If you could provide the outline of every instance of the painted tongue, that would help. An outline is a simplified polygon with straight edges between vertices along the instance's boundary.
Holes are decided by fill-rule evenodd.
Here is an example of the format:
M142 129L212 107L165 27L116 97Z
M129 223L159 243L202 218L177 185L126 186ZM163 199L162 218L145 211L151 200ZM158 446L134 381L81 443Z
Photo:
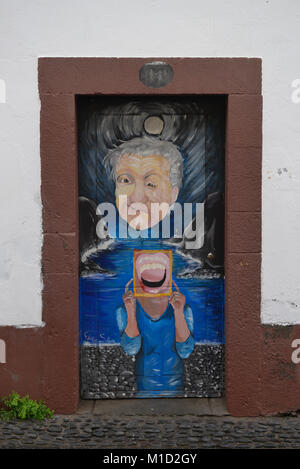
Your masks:
M149 282L158 282L162 280L165 274L165 270L159 269L146 269L142 272L141 277L144 279Z

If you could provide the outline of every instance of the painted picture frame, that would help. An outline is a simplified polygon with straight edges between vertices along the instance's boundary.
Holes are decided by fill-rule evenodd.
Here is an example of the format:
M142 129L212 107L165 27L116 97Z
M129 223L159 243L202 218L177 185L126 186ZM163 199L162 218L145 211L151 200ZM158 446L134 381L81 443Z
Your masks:
M135 249L133 255L133 289L135 297L151 297L170 296L172 292L172 271L173 259L171 250L139 250ZM166 274L168 277L166 288L169 290L161 292L161 290L154 294L155 285L150 285L150 280L143 279L146 288L142 288L139 282L137 271L137 260L141 255L150 256L155 256L160 254L164 256L168 256L169 260L168 269L166 269ZM149 259L145 258L145 262L150 261L152 263L160 259ZM152 282L158 284L157 287L160 288L164 285L159 285L163 279L163 276L160 282ZM153 291L149 293L149 287ZM144 291L148 289L148 291Z

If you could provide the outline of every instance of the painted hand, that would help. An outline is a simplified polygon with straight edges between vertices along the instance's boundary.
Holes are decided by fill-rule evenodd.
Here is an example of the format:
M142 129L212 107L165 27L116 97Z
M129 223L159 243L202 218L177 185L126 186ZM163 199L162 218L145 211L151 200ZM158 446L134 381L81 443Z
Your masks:
M170 298L170 303L173 307L174 309L174 313L182 313L184 309L185 301L185 296L180 292L178 287L173 280L173 283L176 289L177 290L173 292Z
M132 283L133 279L131 279L126 285L125 287L125 291L122 297L126 310L128 314L135 314L136 308L136 299L134 296L132 291L130 290L129 289L129 285Z

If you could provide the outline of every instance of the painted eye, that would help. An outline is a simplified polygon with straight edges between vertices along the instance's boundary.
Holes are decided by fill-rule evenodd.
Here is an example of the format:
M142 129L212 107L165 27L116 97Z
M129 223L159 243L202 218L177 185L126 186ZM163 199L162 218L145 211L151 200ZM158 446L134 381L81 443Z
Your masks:
M133 182L131 177L128 175L120 175L119 177L118 175L117 181L118 183L123 184L131 184Z
M156 188L156 184L152 183L154 182L148 181L146 184L146 186L152 188Z

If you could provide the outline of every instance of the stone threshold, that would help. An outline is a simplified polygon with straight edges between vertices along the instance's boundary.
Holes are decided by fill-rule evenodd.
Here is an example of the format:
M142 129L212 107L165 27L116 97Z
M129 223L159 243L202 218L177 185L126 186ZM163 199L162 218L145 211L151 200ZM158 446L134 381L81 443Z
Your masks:
M228 416L229 414L227 410L224 398L193 398L177 399L167 398L157 399L140 399L82 400L80 401L78 410L76 414L81 415L124 416L214 416Z

